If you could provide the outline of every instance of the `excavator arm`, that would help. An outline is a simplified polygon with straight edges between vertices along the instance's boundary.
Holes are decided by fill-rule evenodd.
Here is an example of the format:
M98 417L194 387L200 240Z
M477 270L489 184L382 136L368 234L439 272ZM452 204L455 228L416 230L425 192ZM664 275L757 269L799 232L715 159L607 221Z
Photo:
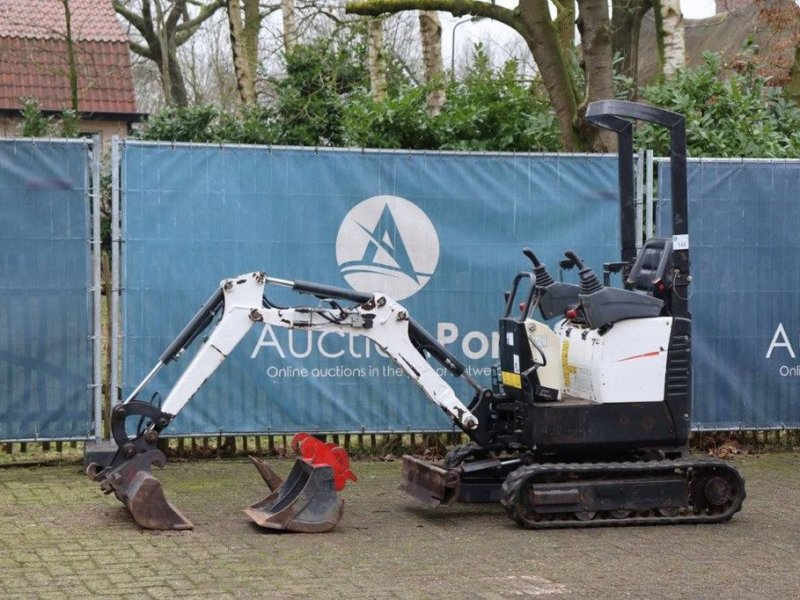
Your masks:
M264 304L264 289L268 282L297 289L295 282L270 278L259 271L223 281L220 286L222 307L218 305L220 296L217 292L211 299L211 308L204 308L177 339L178 344L172 344L161 358L158 368L181 353L207 323L203 316L222 310L221 319L168 394L161 407L161 411L172 417L178 414L233 350L254 325L261 324L277 327L359 335L369 338L419 386L430 400L445 411L461 429L468 431L477 428L478 420L458 398L451 387L428 362L420 350L433 348L444 366L462 376L467 375L458 361L428 335L420 335L421 328L414 323L401 305L383 294L358 295L360 303L350 308L341 308L333 301L329 307L301 307L279 308ZM352 299L354 295L348 291L325 287L329 299ZM479 391L480 386L467 377L468 381ZM156 373L154 369L144 384Z
M400 304L383 294L368 294L313 283L272 278L259 271L222 281L219 287L162 354L158 362L124 402L115 407L111 416L111 431L119 449L109 466L90 465L87 474L99 483L106 493L114 493L128 508L136 521L144 527L158 529L187 529L193 526L164 496L160 483L149 473L151 465L164 466L166 458L156 445L161 433L237 346L254 325L260 324L278 327L365 336L372 341L416 383L430 400L448 414L456 426L469 434L478 428L478 419L426 359L426 354L432 356L451 373L465 379L476 391L478 400L489 392L468 375L464 366L433 337L413 320ZM217 318L218 322L167 395L160 407L137 400L137 396L165 365L176 360ZM268 302L265 292L266 285L276 285L321 298L317 306L278 307ZM134 436L129 435L126 423L133 418L144 424ZM336 300L356 303L348 307L341 307Z

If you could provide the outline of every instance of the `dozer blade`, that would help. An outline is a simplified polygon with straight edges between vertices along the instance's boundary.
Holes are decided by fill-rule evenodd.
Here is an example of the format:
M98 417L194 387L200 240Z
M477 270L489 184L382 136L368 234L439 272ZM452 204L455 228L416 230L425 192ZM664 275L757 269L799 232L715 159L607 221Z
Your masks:
M460 477L458 472L454 470L448 470L404 454L402 472L403 480L400 485L400 489L415 499L429 506L436 507L441 505L448 506L458 500L460 489Z
M193 525L164 495L161 483L150 472L151 464L162 468L167 460L160 450L150 450L138 454L118 467L99 470L94 464L87 467L87 475L99 483L104 493L113 493L127 507L135 522L144 528L158 530L183 530L192 529Z
M342 519L344 503L335 490L333 469L326 465L313 465L298 457L288 476L277 488L273 489L275 473L264 463L251 458L267 483L273 490L265 499L254 504L244 511L258 526L267 529L309 533L318 533L332 530Z

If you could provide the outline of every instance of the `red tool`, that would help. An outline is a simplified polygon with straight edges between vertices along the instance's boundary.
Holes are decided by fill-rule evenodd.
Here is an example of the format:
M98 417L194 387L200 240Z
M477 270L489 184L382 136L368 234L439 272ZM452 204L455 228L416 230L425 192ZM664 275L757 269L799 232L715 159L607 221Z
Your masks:
M349 457L345 449L331 442L326 443L306 433L298 433L293 437L291 445L294 451L301 455L304 460L316 466L325 465L330 466L334 473L334 484L337 491L343 490L348 480L357 481L357 477L349 468Z

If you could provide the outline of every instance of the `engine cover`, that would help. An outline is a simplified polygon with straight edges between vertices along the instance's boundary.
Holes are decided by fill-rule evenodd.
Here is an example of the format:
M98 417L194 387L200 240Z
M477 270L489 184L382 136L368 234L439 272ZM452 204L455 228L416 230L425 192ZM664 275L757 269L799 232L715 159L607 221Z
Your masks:
M609 329L590 329L565 319L556 324L555 331L561 342L561 362L563 381L563 395L602 404L608 403L659 402L664 400L664 384L666 373L668 351L673 318L668 317L623 320L616 323Z

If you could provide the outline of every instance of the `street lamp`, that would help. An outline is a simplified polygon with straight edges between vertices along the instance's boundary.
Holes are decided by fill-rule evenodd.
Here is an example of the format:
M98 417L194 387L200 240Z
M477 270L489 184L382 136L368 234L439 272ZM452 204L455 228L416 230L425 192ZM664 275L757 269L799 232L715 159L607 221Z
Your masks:
M481 16L473 16L457 22L454 26L452 31L451 44L451 77L455 79L454 67L455 61L455 47L456 29L461 25L467 23L476 22L485 18Z

